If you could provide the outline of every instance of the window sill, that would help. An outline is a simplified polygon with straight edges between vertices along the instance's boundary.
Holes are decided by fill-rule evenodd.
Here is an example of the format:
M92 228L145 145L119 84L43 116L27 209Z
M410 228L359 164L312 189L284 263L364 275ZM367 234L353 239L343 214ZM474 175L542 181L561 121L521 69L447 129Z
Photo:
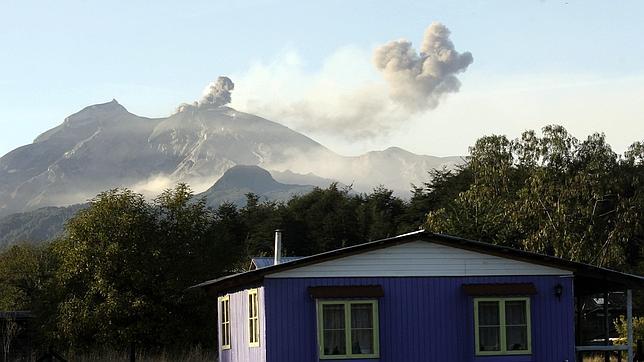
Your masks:
M533 354L529 351L519 351L515 352L509 352L499 353L495 352L483 353L478 353L477 352L476 357L494 357L515 356L530 356Z
M350 360L356 362L364 360L369 360L378 359L381 357L378 355L369 355L359 356L355 355L353 356L320 356L319 359L322 360Z
M478 362L534 362L534 356L531 354L516 355L518 354L511 355L506 354L504 355L475 355L473 361Z
M381 358L378 356L376 357L331 357L333 358L325 357L321 357L320 356L319 361L326 361L333 360L338 361L359 362L373 362L378 360Z

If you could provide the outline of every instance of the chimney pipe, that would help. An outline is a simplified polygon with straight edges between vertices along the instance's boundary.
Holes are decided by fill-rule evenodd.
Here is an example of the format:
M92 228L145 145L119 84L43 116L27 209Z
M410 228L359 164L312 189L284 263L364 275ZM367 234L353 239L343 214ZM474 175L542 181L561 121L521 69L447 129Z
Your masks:
M281 229L277 229L276 231L275 229L275 234L274 255L274 264L272 265L277 265L281 263L282 235L282 231Z

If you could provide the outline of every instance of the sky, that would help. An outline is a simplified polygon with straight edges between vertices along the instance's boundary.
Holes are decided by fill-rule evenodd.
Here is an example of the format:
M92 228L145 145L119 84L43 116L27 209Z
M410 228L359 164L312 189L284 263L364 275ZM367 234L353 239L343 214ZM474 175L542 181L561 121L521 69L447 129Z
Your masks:
M616 151L622 153L632 142L644 139L644 1L513 1L180 1L57 1L1 0L0 11L0 155L25 144L85 106L116 99L131 112L146 117L168 117L180 103L198 100L207 84L225 74L235 83L231 107L266 117L300 131L340 153L350 155L396 146L418 153L442 156L466 154L469 146L482 135L503 134L516 139L524 129L539 129L548 124L561 124L580 139L594 132L603 132ZM401 79L376 65L377 52L394 40L407 39L417 54L423 43L425 30L437 21L450 30L449 40L458 54L471 53L472 59L452 74L461 86L438 95L432 102L412 110L395 97ZM415 85L403 82L403 91Z

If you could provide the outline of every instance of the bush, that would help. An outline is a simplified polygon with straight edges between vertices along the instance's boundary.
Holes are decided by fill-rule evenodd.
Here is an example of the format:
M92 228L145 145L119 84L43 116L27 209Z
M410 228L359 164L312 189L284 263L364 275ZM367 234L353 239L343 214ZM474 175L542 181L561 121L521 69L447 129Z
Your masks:
M644 317L633 317L633 331L634 351L636 348L636 341L644 339ZM626 344L627 338L627 320L625 316L621 315L621 316L613 322L619 334L620 338L618 344Z

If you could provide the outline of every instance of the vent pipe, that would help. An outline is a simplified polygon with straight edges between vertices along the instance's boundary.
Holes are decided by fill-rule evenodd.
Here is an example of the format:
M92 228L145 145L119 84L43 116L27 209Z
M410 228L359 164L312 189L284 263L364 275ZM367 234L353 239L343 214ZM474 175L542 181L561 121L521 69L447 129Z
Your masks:
M282 241L282 230L278 228L275 232L274 254L274 264L272 265L277 265L281 263Z

